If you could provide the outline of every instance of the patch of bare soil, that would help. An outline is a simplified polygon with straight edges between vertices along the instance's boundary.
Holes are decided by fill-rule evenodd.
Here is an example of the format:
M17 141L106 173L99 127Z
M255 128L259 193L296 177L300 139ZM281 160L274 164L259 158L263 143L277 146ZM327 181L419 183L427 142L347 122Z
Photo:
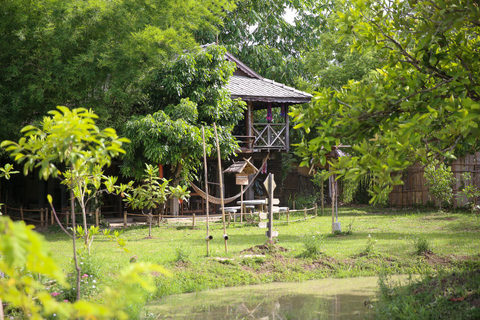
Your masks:
M325 269L334 270L339 262L334 258L322 254L317 260L315 260L311 263L306 263L301 266L306 270L309 271L317 269Z
M471 259L471 257L465 256L449 255L443 256L439 256L437 255L433 252L429 250L419 255L423 257L424 257L426 262L431 265L436 266L448 266L454 263L457 263L462 261L466 261Z
M274 245L267 245L263 244L261 245L257 245L253 247L241 251L242 254L248 253L263 254L270 254L280 252L285 252L289 250L285 248L280 246Z

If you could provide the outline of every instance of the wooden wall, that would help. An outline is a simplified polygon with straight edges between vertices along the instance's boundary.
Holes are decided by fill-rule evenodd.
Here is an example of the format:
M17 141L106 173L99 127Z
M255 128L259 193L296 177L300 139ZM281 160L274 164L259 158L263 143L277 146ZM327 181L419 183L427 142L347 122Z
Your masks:
M435 201L434 197L429 194L426 185L426 180L423 176L424 171L421 164L415 164L405 171L404 170L403 177L404 185L395 186L389 198L390 205L402 206L423 205L430 201L434 202ZM457 179L457 183L453 187L454 198L453 199L453 205L456 207L461 206L465 206L467 199L458 198L456 195L461 187L461 175L465 172L471 172L473 183L478 187L480 187L480 152L478 152L473 155L468 155L455 161L451 165L451 169L455 178Z

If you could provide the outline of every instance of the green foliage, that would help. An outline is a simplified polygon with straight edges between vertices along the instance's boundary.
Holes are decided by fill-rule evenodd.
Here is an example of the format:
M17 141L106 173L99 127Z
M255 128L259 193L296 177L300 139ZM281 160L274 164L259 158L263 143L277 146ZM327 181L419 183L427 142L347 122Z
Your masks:
M225 86L234 69L233 64L224 60L225 49L215 46L210 46L201 51L184 55L172 62L167 63L155 71L155 80L148 91L149 95L148 104L150 110L157 112L140 117L135 117L126 124L124 131L126 136L131 139L133 143L126 147L127 153L124 158L124 163L121 168L123 174L140 180L144 163L170 165L173 173L172 179L175 186L182 180L192 180L192 175L200 165L203 154L201 127L205 126L205 137L207 145L207 153L211 155L215 151L213 124L217 122L221 153L225 158L233 154L239 146L231 133L234 125L243 117L244 102L231 100Z
M154 272L169 275L171 274L160 266L146 263L131 265L119 273L119 282L123 284L114 290L106 287L102 294L103 300L102 304L95 304L82 300L72 303L63 301L63 296L60 292L60 287L68 290L69 286L62 271L54 261L46 243L42 236L32 230L32 226L26 226L23 221L14 223L8 217L0 217L0 266L5 277L0 277L0 297L9 307L5 310L7 316L13 310L19 318L42 319L55 316L61 319L82 318L111 319L127 319L126 309L139 295L141 290L155 291L155 287L151 285L151 279L145 278L144 274ZM52 288L49 293L39 279L49 279L59 287ZM98 278L94 277L89 284L91 290L97 289L95 284ZM90 273L94 274L92 268L85 268L89 274L83 280L91 278Z
M480 278L478 271L463 268L452 272L441 272L437 275L424 275L419 278L412 277L406 284L402 285L388 281L384 276L379 279L380 291L379 300L374 303L374 318L382 320L385 319L475 319L480 317L480 310L475 305L473 301L479 296Z
M418 255L431 252L431 248L432 246L430 241L425 237L416 237L413 239L413 243L415 250L415 251Z
M318 41L322 45L317 45L305 54L305 67L311 75L312 78L307 85L315 90L319 87L331 87L339 90L351 80L359 81L368 76L368 74L377 68L382 66L385 61L377 53L376 48L367 48L363 51L353 50L354 38L353 34L338 34L337 12L348 14L350 7L350 3L332 2L331 9L324 13L325 19L325 26L322 32L317 32Z
M229 51L250 67L263 76L280 82L293 85L294 79L309 71L303 67L303 55L305 51L320 45L317 31L323 28L324 20L322 16L325 9L331 6L327 3L309 0L292 1L284 0L242 0L237 2L237 8L227 11L227 15L223 20L223 25L219 27L219 33L205 32L201 30L197 33L197 37L204 43L210 43L218 41L221 45L225 45ZM296 12L295 19L291 25L285 18L288 9Z
M311 161L316 164L325 165L327 157L333 146L343 143L351 144L353 152L337 161L332 160L332 170L348 179L356 179L371 172L373 185L372 200L378 202L380 193L384 196L392 190L392 186L402 184L400 172L417 161L441 155L451 159L457 147L470 145L474 150L477 146L480 95L480 57L477 53L480 13L475 3L463 0L454 0L435 3L407 1L355 1L351 3L351 10L345 13L339 12L338 27L341 33L355 36L353 50L367 51L374 49L385 62L384 66L360 81L351 81L339 91L328 88L320 89L311 106L305 109L297 108L292 111L297 129L303 130L307 136L298 146L297 152L302 158L302 164L311 166Z
M453 197L453 191L452 186L456 180L453 176L453 173L451 172L451 168L443 163L438 164L438 160L433 160L425 167L424 172L424 176L427 181L426 184L430 193L434 196L439 203L439 209L441 212L443 203L450 203Z
M125 152L122 148L123 143L129 143L128 139L118 137L114 129L108 128L101 130L96 126L95 121L98 117L93 111L81 108L71 110L66 107L58 106L57 110L49 111L50 117L44 117L41 129L31 125L25 127L20 131L25 135L17 143L5 140L0 144L10 153L17 163L24 163L23 171L25 175L37 168L40 178L47 179L51 176L53 177L62 176L62 183L70 189L81 208L85 235L85 245L90 248L92 238L88 236L86 209L87 203L95 197L103 182L108 185L108 189L112 190L115 178L103 176L103 167L111 165L111 158ZM47 199L52 203L50 194Z
M375 246L377 242L377 240L375 239L369 234L367 238L367 242L365 247L363 251L362 252L363 255L371 255L375 253Z
M233 0L185 0L180 2L175 0L127 1L91 0L84 1L64 0L28 1L14 0L2 2L2 12L6 13L0 22L0 42L3 49L0 53L0 103L3 107L0 119L0 136L11 139L23 125L39 119L59 102L76 107L92 107L101 116L102 126L121 127L131 114L145 97L144 88L153 80L149 71L183 51L196 45L192 33L199 28L213 30L227 10L233 10Z
M189 197L190 191L187 191L187 186L170 187L167 190L168 180L158 177L158 167L147 164L145 168L143 178L140 185L135 187L134 188L132 182L123 190L126 197L124 200L130 206L134 209L141 209L143 213L148 215L149 225L149 237L151 237L152 214L152 210L165 203L168 197L178 197L178 199L183 200Z
M476 186L472 180L471 173L469 172L463 172L461 180L462 186L459 191L457 195L460 199L462 197L466 197L471 207L471 208L472 214L476 208L476 199L480 194L480 189Z
M323 239L320 235L316 234L312 234L314 235L305 235L304 239L303 240L304 251L301 255L302 257L307 258L317 258L322 252L322 247L324 246Z

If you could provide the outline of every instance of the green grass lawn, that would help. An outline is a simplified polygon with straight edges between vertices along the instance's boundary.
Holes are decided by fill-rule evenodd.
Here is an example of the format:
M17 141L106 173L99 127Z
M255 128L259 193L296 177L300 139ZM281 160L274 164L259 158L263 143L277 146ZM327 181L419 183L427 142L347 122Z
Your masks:
M440 270L453 270L467 264L480 265L480 219L465 212L448 213L420 210L388 209L370 207L340 208L339 217L344 232L351 230L351 234L331 235L331 216L327 215L288 224L278 224L273 227L279 232L277 247L285 247L286 251L275 250L267 251L265 257L245 257L245 254L260 254L266 251L259 249L241 252L266 243L265 230L253 225L249 226L231 224L227 230L229 237L227 255L222 235L222 223L211 224L211 233L215 237L210 243L210 257L206 256L205 225L198 224L195 230L185 227L153 227L152 239L148 239L148 226L139 226L125 229L122 237L126 240L129 252L125 252L113 242L109 241L103 235L97 236L92 246L92 259L85 261L85 269L94 270L105 284L114 284L115 276L120 269L130 264L131 259L161 264L173 272L173 278L157 277L158 292L152 298L170 294L197 291L213 288L280 281L299 281L329 277L345 277L367 275L405 273L417 273ZM49 229L44 234L48 241L56 261L66 270L71 270L72 245L70 240L56 229ZM313 236L322 239L313 243L322 254L306 254L305 241ZM424 239L431 252L419 255L414 241Z

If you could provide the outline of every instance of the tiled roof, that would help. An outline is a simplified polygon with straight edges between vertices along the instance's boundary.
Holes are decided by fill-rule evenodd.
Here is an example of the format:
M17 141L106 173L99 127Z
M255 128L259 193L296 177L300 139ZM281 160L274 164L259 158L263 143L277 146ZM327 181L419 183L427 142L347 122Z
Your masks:
M268 102L291 103L305 103L311 101L312 95L295 89L269 79L261 78L255 78L233 75L230 80L227 86L228 89L231 93L232 98L240 98L245 101L261 101Z

